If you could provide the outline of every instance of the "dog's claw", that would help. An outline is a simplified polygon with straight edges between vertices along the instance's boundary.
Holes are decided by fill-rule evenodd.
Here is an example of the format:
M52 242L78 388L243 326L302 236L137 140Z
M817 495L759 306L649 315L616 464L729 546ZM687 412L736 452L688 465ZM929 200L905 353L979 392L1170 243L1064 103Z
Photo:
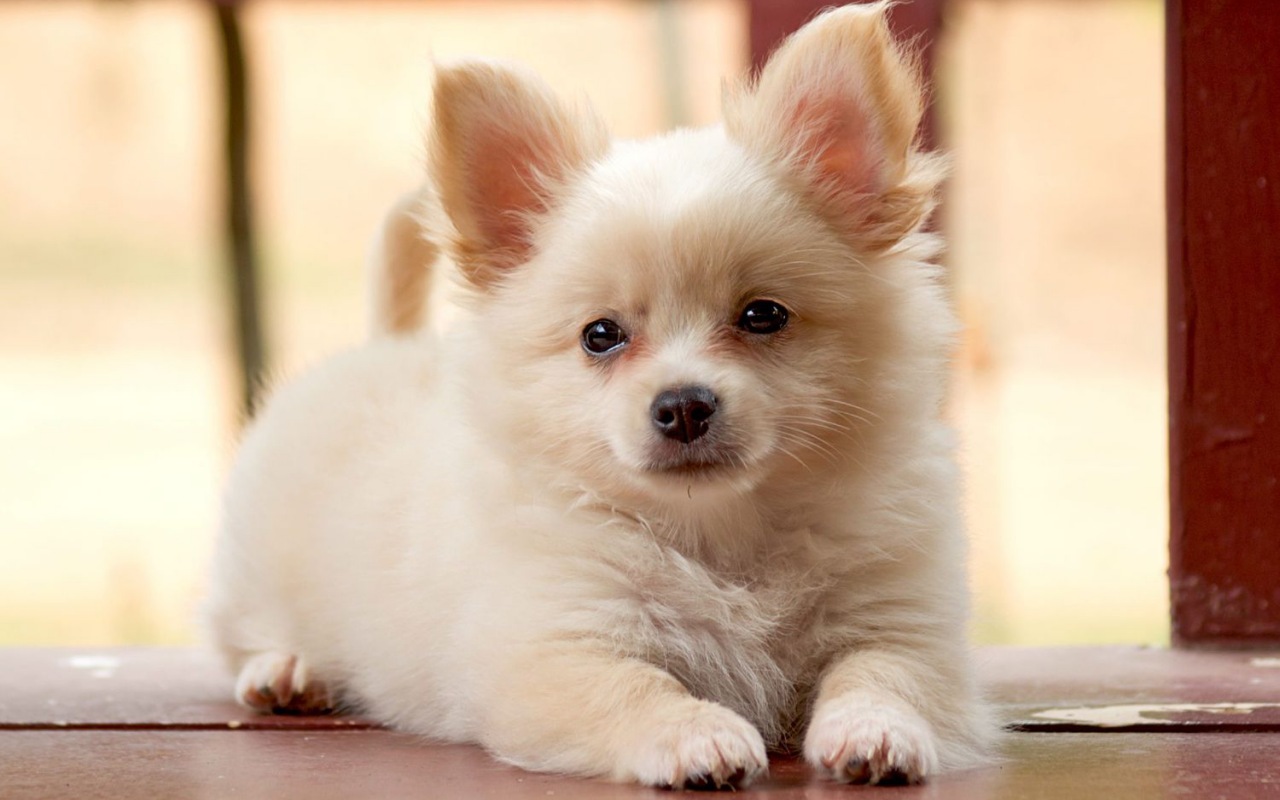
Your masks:
M736 791L746 778L746 769L740 768L724 778L718 778L711 774L703 773L687 777L681 788L692 791Z
M334 701L328 685L312 676L304 663L297 656L269 652L257 655L244 666L237 682L236 696L241 704L261 713L307 715L333 713Z
M900 786L910 785L912 781L910 775L902 769L892 767L882 772L875 770L868 759L860 757L855 757L846 761L844 769L849 783L857 785Z

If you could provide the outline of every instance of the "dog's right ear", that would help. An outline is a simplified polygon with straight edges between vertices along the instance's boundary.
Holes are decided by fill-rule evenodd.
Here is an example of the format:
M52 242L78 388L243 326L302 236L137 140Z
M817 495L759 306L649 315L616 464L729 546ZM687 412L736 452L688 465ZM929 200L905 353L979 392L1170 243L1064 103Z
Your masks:
M518 67L482 61L470 61L437 68L433 102L434 123L428 155L443 207L458 233L454 254L462 274L476 287L486 290L502 277L503 272L528 260L533 245L532 234L538 218L553 206L557 192L607 150L608 134L589 109L580 113L563 105L537 76Z

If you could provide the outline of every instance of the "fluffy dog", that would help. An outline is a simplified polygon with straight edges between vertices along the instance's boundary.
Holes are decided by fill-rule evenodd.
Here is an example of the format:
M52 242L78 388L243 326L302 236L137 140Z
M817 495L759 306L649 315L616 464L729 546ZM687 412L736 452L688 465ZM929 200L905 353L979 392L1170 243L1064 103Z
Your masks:
M992 728L974 689L967 653L965 555L952 434L940 418L955 323L938 282L936 236L923 230L944 166L916 144L923 95L913 65L889 34L884 3L828 11L778 50L756 81L726 94L723 126L615 143L589 110L568 107L525 70L481 61L441 67L435 80L429 209L396 215L383 235L388 272L375 296L383 330L413 328L421 318L420 275L438 249L420 238L415 218L429 216L465 290L465 312L446 335L379 336L278 391L248 432L231 475L208 612L216 641L238 675L236 698L262 711L356 708L394 727L446 741L479 743L500 759L523 767L667 786L743 786L767 770L766 748L801 748L811 765L841 782L905 783L979 761Z

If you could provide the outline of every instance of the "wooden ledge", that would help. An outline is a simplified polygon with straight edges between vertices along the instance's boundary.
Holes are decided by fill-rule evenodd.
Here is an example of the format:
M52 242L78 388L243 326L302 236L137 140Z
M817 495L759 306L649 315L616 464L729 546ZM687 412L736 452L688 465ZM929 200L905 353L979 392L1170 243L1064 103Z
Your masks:
M351 717L270 717L247 714L229 701L231 682L211 654L191 649L0 649L0 795L5 798L238 796L279 798L376 797L610 798L671 797L669 792L528 773L496 763L474 747L433 745L411 736L377 729L370 721ZM960 798L1130 796L1259 797L1280 795L1280 654L1179 652L1137 647L987 648L978 652L981 673L1009 728L1001 764L941 778L921 788L861 790L827 784L794 759L774 759L769 778L748 790L760 798L836 798L860 791L891 791L895 798L937 797Z

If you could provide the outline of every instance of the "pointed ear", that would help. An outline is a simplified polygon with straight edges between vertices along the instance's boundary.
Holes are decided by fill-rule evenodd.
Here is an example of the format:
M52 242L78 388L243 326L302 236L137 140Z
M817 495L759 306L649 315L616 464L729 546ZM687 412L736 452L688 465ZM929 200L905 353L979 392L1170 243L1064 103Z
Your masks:
M944 173L942 158L916 150L916 134L925 101L913 58L896 45L887 23L888 2L851 5L825 12L789 38L769 59L755 84L728 91L725 98L725 124L730 136L765 159L778 164L837 226L869 249L886 249L919 226L933 208L935 191Z
M463 275L480 289L490 287L505 271L529 259L533 228L538 216L552 208L557 192L607 149L607 133L589 110L579 114L561 104L535 75L513 66L473 61L437 68L433 101L434 124L428 155L442 204L457 233L454 256Z

